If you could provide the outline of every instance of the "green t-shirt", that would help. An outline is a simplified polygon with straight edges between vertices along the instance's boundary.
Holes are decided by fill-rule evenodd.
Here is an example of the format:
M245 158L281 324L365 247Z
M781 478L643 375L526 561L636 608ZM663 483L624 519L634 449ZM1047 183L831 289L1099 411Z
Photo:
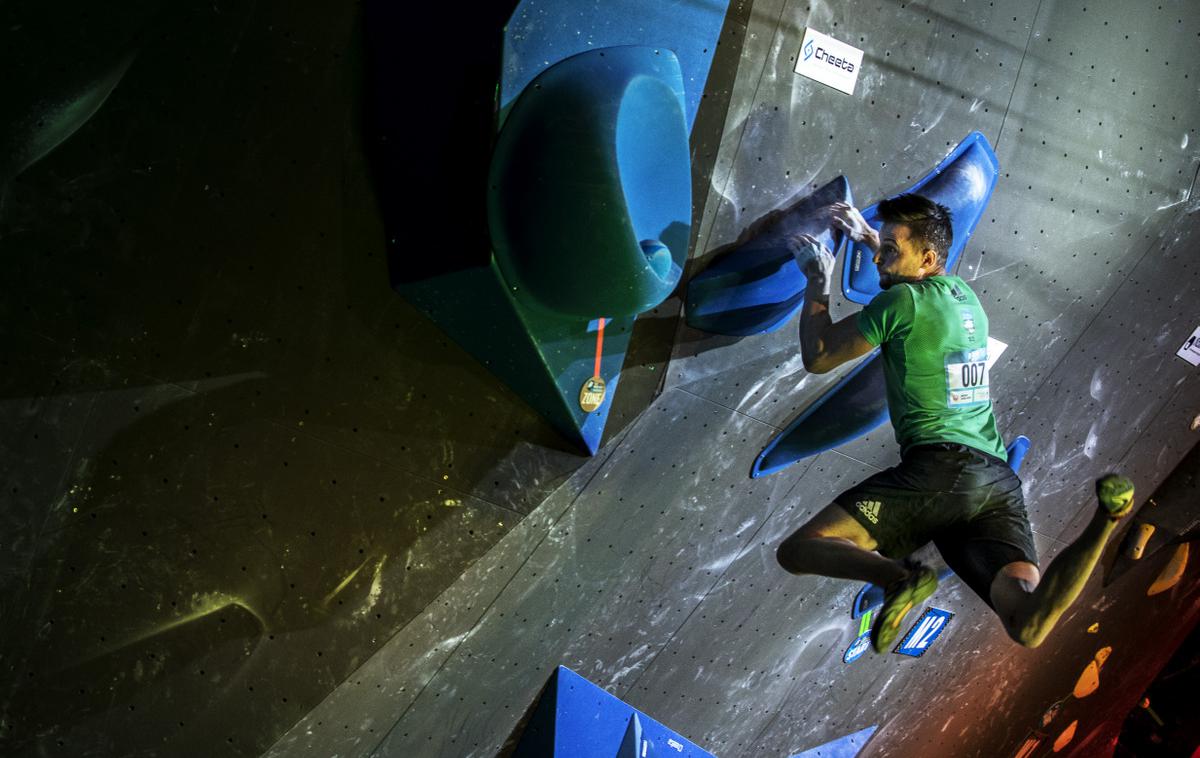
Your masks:
M1007 461L1007 455L996 425L989 393L987 358L988 321L976 295L958 276L933 276L917 282L893 285L876 296L858 315L857 325L865 340L882 348L889 414L903 452L915 445L942 442L962 443Z

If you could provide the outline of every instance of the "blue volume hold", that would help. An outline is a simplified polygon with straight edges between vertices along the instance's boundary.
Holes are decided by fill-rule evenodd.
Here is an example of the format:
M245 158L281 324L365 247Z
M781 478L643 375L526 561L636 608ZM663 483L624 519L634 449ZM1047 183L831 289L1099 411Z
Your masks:
M610 47L641 45L672 52L679 60L685 95L684 111L689 134L697 114L728 10L729 0L708 0L688 3L627 0L520 0L505 30L502 66L504 73L498 93L502 114L543 70L557 62L579 53Z
M1030 439L1023 435L1020 435L1011 442L1007 449L1007 456L1009 467L1018 474L1031 444Z
M686 320L695 329L724 335L745 336L770 332L785 324L802 305L806 281L787 246L787 237L797 234L813 235L829 248L836 251L842 245L842 233L832 228L825 208L835 202L852 202L849 185L845 177L839 176L788 208L768 215L747 229L740 239L724 251L716 253L713 262L691 279L687 287Z
M876 724L856 732L836 739L832 741L791 756L791 758L855 758L877 729Z
M715 758L708 752L569 669L559 666L544 689L512 755L516 758L648 758L668 756L675 758Z
M953 242L947 254L946 271L952 271L970 236L980 220L996 184L999 172L998 159L983 133L974 130L939 165L905 192L924 196L949 208L952 216ZM847 300L865 305L881 291L872 251L860 242L848 245L846 264L843 271L843 291ZM883 223L877 216L877 203L862 211L865 220L878 231Z
M489 176L488 217L496 264L515 300L541 314L589 320L598 317L632 317L661 303L675 289L687 258L691 218L691 168L683 106L683 83L678 61L672 53L648 47L626 46L584 52L561 61L540 73L511 108L495 146Z
M888 416L883 365L877 349L865 359L831 389L806 409L780 434L772 440L755 461L751 473L753 479L776 472L804 458L849 442L883 423Z

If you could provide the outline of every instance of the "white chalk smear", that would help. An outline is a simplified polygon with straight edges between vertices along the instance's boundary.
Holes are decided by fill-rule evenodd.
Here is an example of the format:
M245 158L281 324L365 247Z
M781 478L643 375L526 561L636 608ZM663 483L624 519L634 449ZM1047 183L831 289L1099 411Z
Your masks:
M1092 424L1086 439L1083 451L1084 455L1089 459L1094 459L1096 447L1099 440L1099 437L1096 431L1096 424Z
M1094 370L1090 385L1090 396L1096 400L1101 400L1101 394L1103 390L1103 384L1099 366Z

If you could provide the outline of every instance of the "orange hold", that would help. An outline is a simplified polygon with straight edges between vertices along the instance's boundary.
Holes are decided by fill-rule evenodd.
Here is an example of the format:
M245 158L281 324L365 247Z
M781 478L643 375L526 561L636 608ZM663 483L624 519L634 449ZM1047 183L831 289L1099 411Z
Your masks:
M1189 555L1189 543L1184 543L1179 545L1167 564L1147 591L1147 596L1153 596L1172 588L1180 581L1186 569Z
M1097 651L1093 659L1085 668L1079 677L1073 689L1074 697L1081 699L1094 693L1098 688L1100 683L1099 676L1101 669L1111 654L1113 647L1107 646Z
M1053 752L1058 753L1069 744L1073 739L1078 725L1078 720L1071 722L1058 737L1055 741L1053 747Z

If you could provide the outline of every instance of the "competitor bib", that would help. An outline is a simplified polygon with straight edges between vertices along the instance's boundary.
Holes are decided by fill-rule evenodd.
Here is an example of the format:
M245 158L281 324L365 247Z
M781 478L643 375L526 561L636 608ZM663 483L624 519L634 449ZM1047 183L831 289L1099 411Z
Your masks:
M988 361L986 347L973 350L961 351L945 355L945 367L947 379L947 406L951 408L960 408L990 402Z

